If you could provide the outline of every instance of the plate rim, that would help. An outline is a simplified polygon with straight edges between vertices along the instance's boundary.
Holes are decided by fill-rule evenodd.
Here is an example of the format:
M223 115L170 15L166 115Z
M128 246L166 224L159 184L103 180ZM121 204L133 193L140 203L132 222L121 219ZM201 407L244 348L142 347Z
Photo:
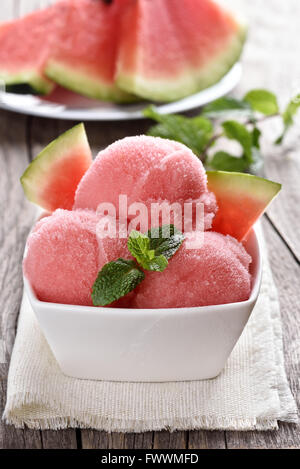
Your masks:
M33 95L21 95L10 93L0 92L0 109L11 111L21 114L53 119L96 122L97 121L118 121L147 119L142 113L141 108L136 109L137 106L142 106L136 104L125 106L116 104L111 109L85 108L80 109L66 107L61 103L56 104ZM233 66L217 83L199 92L174 102L161 104L153 103L160 114L171 114L189 111L207 104L229 93L236 87L240 80L242 75L242 62L237 62ZM24 106L13 104L18 98L24 101ZM145 102L144 107L147 107L152 102ZM128 110L129 106L134 110ZM32 105L35 101L36 105Z

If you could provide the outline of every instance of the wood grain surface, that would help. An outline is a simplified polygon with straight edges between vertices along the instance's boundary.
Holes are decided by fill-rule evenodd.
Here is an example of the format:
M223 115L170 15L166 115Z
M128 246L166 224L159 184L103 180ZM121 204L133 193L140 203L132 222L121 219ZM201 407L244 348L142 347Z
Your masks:
M6 350L6 363L0 365L0 413L5 406L6 381L10 356L13 346L22 291L21 263L24 244L34 216L34 209L24 198L19 181L20 176L30 160L51 140L61 132L72 126L72 122L41 119L0 111L0 321L0 337L5 338ZM275 148L271 143L280 131L280 124L276 120L264 126L265 176L283 183L283 191L264 218L263 225L269 248L269 256L279 294L284 332L284 347L286 368L292 392L300 404L299 380L300 368L300 321L299 317L300 299L300 223L299 218L300 196L300 133L299 126L295 126L283 147ZM300 425L281 424L277 432L251 432L195 431L171 433L167 431L136 434L108 433L90 430L35 431L27 429L19 430L0 422L0 448L103 448L107 449L144 448L196 449L211 448L300 448ZM225 4L231 4L242 12L249 22L249 38L243 58L244 76L234 95L241 96L252 87L266 87L279 94L282 105L292 95L300 92L300 68L298 38L300 26L300 0L264 2L260 0L227 0ZM114 123L87 123L87 131L94 153L111 142L124 136L144 133L150 124L146 121ZM0 21L17 17L50 3L46 0L1 0Z

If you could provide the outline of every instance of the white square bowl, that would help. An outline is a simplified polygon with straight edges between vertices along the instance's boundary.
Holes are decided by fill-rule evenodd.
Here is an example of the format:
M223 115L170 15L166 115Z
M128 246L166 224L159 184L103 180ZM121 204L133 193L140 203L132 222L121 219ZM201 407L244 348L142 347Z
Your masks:
M262 266L261 251L256 230L250 231L245 246L252 258L251 270L252 276L252 285L250 298L246 301L235 303L203 307L159 309L129 309L77 306L42 302L37 299L27 279L24 279L26 291L41 328L63 373L75 378L114 381L151 382L184 381L214 378L222 371L232 350L240 336L248 320L256 302L260 289Z

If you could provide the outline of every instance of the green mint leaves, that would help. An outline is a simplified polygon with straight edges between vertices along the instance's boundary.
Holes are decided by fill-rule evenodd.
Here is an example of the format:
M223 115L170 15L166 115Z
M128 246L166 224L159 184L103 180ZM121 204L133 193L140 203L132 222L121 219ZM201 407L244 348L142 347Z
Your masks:
M200 156L204 148L208 143L213 134L213 126L211 122L204 117L200 116L193 118L189 118L179 115L162 115L156 112L154 108L151 106L144 110L144 115L149 118L159 123L148 130L148 135L176 140L186 145L198 156Z
M145 270L161 272L167 267L168 261L176 252L180 247L184 239L184 235L172 225L165 225L158 228L154 228L150 230L145 234L132 230L128 239L128 249L136 260L129 260L121 258L106 264L99 273L92 289L92 301L95 306L105 306L117 300L136 288L136 286L144 280L145 274L141 268Z
M300 106L300 93L291 101L283 112L281 112L275 94L265 89L250 90L241 100L229 97L222 97L203 107L201 114L195 117L188 117L180 115L161 115L151 106L144 110L144 115L158 123L150 128L147 134L175 140L188 146L203 162L208 169L259 173L263 164L263 160L260 150L261 131L258 126L262 122L267 119L281 116L283 123L283 133L274 143L281 144L287 132L294 122L294 117ZM217 142L225 139L236 141L241 146L241 151L234 154L219 148L214 151L214 146Z
M232 115L239 115L250 116L252 115L252 111L251 107L249 103L245 101L239 100L229 97L222 97L212 102L205 106L202 112L202 115L210 119L220 118L222 115L227 117L229 113Z
M145 277L143 271L139 269L136 263L132 260L128 260L120 258L115 261L110 262L104 266L99 273L92 290L92 301L95 306L104 306L124 296L135 288Z
M276 96L272 93L266 90L262 89L256 89L258 90L253 90L247 93L244 98L244 101L248 103L254 111L256 111L268 116L277 114L279 111L279 109Z
M141 266L146 270L155 271L163 271L167 267L168 263L167 259L162 255L157 255L154 249L151 249L150 244L150 239L147 234L143 234L137 231L133 230L130 234L128 241L128 248L131 253L136 259Z
M184 240L184 235L173 225L164 225L157 228L153 228L148 231L148 236L150 240L150 248L154 251L156 256L162 255L168 260L173 256L180 247Z
M293 125L294 121L294 117L298 110L300 106L300 94L298 94L295 98L291 100L284 111L282 115L284 125L284 129L282 135L277 139L275 143L278 144L282 143L284 137L289 128Z

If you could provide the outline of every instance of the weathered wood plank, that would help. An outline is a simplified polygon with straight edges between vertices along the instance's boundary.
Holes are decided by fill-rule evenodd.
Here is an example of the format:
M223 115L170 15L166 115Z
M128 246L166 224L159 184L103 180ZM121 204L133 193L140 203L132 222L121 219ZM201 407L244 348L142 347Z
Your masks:
M264 230L269 249L269 257L273 273L274 279L278 289L283 325L284 348L285 358L285 365L291 389L300 407L300 385L299 381L300 369L300 352L299 348L300 336L299 311L300 297L300 267L291 254L283 242L270 225L268 221L264 220ZM226 432L227 444L228 448L300 448L300 425L293 425L281 423L278 432Z
M56 0L14 0L18 2L18 16L21 16L20 17L32 12L33 11L46 7L54 3L55 3Z
M59 431L51 430L47 430L41 431L41 437L42 445L43 449L76 449L77 447L76 431L73 429L68 429L66 430L57 430Z
M17 429L13 426L9 425L5 425L1 420L0 425L0 449L42 449L41 435L39 431ZM6 385L6 378L1 375L0 382L0 410L1 416L5 407Z
M47 144L58 136L59 132L59 127L57 121L51 120L36 119L30 118L28 128L28 145L30 152L30 158L34 158ZM76 432L73 428L68 430L50 431L45 431L41 432L42 436L42 442L43 448L52 449L77 448Z
M88 429L89 430L81 430L81 434L82 448L85 449L107 449L109 448L108 433L101 431L92 430Z
M278 0L272 0L272 10L268 9L268 14L263 13L263 2L256 0L249 2L240 2L240 0L226 0L226 4L232 5L243 12L249 24L249 37L243 56L243 78L235 91L235 95L240 97L253 88L265 88L277 93L282 109L289 100L300 92L300 61L295 59L295 44L299 43L300 13L300 2L296 0L285 2ZM274 140L279 136L282 129L279 118L262 125L264 135L263 142L263 153L265 157L265 172L267 178L283 183L283 188L279 198L275 200L268 212L272 220L300 261L300 240L297 229L295 229L295 220L298 220L300 200L299 180L300 166L299 156L300 134L300 116L298 116L296 125L288 135L283 146L277 147L273 145Z
M146 432L144 433L139 433L135 434L134 447L136 449L151 449L153 448L153 444L154 432Z
M176 431L171 433L167 431L163 431L154 433L153 449L187 449L188 443L188 432L184 431Z
M16 14L17 2L19 0L5 0L1 2L0 15L0 22L10 20L16 17L17 13Z
M8 357L10 354L14 340L16 321L23 288L21 264L26 236L32 224L34 214L34 210L31 204L25 200L19 179L29 162L26 145L25 118L21 116L15 116L13 120L9 114L2 111L0 115L0 138L1 142L0 153L0 206L1 218L0 241L0 258L1 332L5 338Z
M221 431L189 431L188 448L191 449L225 449L226 447L225 432Z
M153 433L151 432L142 433L138 434L130 433L124 434L115 432L110 434L102 431L86 430L81 430L82 446L83 449L152 449Z
M15 116L13 120L8 113L0 112L0 139L1 143L0 150L0 211L1 215L0 236L0 309L1 313L0 324L0 337L4 342L6 353L6 363L0 367L1 377L1 414L4 408L6 391L6 379L9 361L15 337L16 323L23 289L22 274L21 266L25 240L32 224L34 213L33 207L25 201L19 181L19 178L29 161L26 147L25 118L21 116ZM7 426L0 422L0 447L41 447L41 440L39 432L17 430L10 426Z
M265 170L267 177L273 180L278 181L282 184L282 190L279 196L274 202L268 211L268 215L299 261L300 261L299 215L300 197L299 179L300 171L299 149L300 145L300 133L299 126L292 130L291 134L287 140L291 144L284 150L280 150L276 149L270 150L265 162Z

